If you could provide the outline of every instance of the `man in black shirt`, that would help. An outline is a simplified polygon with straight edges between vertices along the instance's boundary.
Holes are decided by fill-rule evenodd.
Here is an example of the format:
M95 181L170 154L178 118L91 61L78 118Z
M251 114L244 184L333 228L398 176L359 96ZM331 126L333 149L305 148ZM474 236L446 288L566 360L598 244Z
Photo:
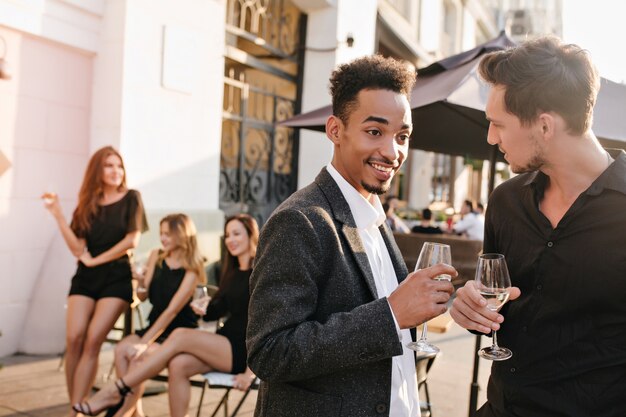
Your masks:
M410 231L414 233L431 234L441 234L443 233L442 229L438 226L432 224L432 211L425 207L422 211L422 218L420 224L415 226Z
M486 215L484 251L501 253L506 256L513 285L510 300L499 313L488 311L473 281L458 290L451 312L453 319L464 328L484 333L498 330L499 344L513 350L512 359L493 363L486 404L477 412L478 416L555 417L626 417L626 265L626 154L622 151L606 152L591 131L592 112L599 87L598 75L586 52L575 45L563 45L555 38L541 38L512 49L488 54L480 64L480 74L492 87L485 111L490 122L488 142L499 146L514 173L522 174L504 183L493 192Z

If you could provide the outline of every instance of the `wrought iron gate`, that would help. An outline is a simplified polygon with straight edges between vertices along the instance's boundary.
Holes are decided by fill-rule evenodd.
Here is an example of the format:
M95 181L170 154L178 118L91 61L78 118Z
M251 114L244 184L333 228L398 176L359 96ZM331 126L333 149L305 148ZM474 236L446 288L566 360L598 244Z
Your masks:
M295 191L297 183L298 136L293 129L275 126L276 122L290 117L298 110L300 96L301 50L298 46L306 23L302 14L286 0L228 0L226 31L226 66L225 70L220 177L220 207L227 215L246 211L263 224L277 205Z

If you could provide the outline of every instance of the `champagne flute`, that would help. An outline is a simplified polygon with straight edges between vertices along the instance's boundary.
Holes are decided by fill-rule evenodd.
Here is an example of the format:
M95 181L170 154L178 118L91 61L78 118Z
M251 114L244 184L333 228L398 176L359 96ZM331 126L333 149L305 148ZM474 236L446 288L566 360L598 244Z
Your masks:
M54 202L57 197L56 193L52 192L45 192L41 197L46 205L50 205Z
M145 274L146 270L146 266L144 261L136 260L133 264L133 268L134 276L137 280L138 284L136 291L138 293L143 293L147 292L147 288L144 285Z
M210 299L206 286L198 285L194 292L192 303L200 310L206 312Z
M498 311L508 300L511 283L507 266L504 255L500 254L489 253L481 255L479 257L475 280L479 293L487 300L487 308L492 311ZM492 334L492 346L484 348L478 351L478 355L483 358L489 360L500 361L508 359L512 357L512 353L509 349L498 346L497 339L497 332L494 330Z
M415 271L427 268L441 263L451 265L451 256L450 245L431 242L425 242L423 245L415 267ZM438 353L441 350L427 341L427 323L424 321L420 338L415 342L408 343L407 347L418 352L418 356L424 356ZM441 274L433 279L443 281L451 281L451 276L447 274Z

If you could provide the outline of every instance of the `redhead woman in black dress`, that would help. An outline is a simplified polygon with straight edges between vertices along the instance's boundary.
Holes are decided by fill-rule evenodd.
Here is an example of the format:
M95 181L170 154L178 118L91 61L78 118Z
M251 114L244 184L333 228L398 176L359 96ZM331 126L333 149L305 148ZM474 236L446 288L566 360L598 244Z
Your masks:
M137 385L160 372L163 368L168 367L169 383L170 416L175 417L187 416L190 394L189 378L193 375L213 371L232 373L235 388L245 391L256 378L246 364L245 332L246 332L249 296L248 283L258 241L259 230L256 222L251 216L243 214L229 218L226 222L224 235L227 252L222 269L218 292L211 301L203 318L208 321L230 315L222 328L213 333L198 330L179 328L173 331L166 341L138 366L126 373L124 377L104 387L87 402L74 405L75 410L84 414L95 415L109 407L108 416L123 402L125 395L134 390Z
M84 399L91 390L96 376L98 355L102 344L117 319L132 300L131 270L128 253L138 245L141 233L148 229L139 191L127 189L123 159L114 148L107 146L97 151L89 161L79 194L78 204L73 214L71 224L67 223L56 194L50 193L43 194L45 205L54 217L69 249L78 260L78 268L72 280L67 303L65 367L67 389L71 404Z
M162 248L152 251L147 263L145 276L140 278L139 285L138 298L142 301L149 298L152 307L148 319L149 323L148 327L124 338L117 345L115 351L115 364L117 376L122 378L131 370L136 367L166 340L175 328L197 328L198 318L189 305L196 286L205 283L204 259L199 250L195 225L187 215L178 213L166 216L160 222L160 237ZM133 388L133 394L128 396L117 415L143 416L141 400L144 390L143 382Z

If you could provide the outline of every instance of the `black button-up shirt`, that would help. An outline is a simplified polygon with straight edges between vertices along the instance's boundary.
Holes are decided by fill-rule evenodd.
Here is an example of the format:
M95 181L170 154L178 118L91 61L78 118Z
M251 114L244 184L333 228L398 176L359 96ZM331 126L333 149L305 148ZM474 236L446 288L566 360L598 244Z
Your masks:
M505 254L513 285L521 289L521 297L508 303L502 310L505 320L498 332L499 344L512 350L513 358L493 364L488 390L488 403L481 415L532 417L550 416L585 417L626 417L626 154L622 151L611 151L615 160L573 204L554 229L538 208L548 179L541 171L520 175L499 186L492 195L486 215L485 253L493 252Z

